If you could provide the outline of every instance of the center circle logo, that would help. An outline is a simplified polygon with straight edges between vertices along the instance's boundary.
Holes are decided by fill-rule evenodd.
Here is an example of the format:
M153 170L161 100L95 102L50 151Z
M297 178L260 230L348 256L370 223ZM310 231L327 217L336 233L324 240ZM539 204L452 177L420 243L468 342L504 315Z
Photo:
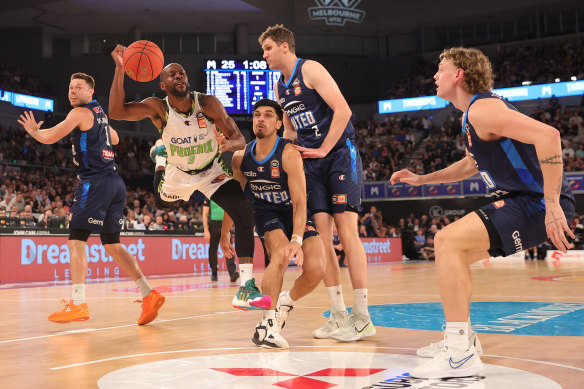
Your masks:
M408 372L419 363L416 357L412 355L354 352L263 352L234 354L212 355L166 360L141 364L116 370L105 375L98 382L98 387L102 389L145 387L216 389L255 388L309 388L313 389L338 388L351 389L369 387L392 388L419 388L450 387L474 389L485 389L491 387L512 387L516 389L561 389L560 385L548 378L529 372L501 366L485 364L484 374L480 376L445 379L426 379L410 378Z
M431 207L430 208L428 212L428 213L431 218L438 218L442 217L443 214L443 210L441 206L435 205Z

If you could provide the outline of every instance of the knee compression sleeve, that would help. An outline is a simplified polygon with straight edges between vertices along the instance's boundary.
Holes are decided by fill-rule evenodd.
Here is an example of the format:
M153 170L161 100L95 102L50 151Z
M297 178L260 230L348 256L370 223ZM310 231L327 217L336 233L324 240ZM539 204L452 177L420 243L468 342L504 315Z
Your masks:
M120 242L120 233L118 232L113 233L109 233L102 232L100 235L101 241L103 245L108 244L119 244Z
M90 230L72 229L70 229L69 237L68 240L77 240L85 242L87 242L89 236L90 236L91 232Z

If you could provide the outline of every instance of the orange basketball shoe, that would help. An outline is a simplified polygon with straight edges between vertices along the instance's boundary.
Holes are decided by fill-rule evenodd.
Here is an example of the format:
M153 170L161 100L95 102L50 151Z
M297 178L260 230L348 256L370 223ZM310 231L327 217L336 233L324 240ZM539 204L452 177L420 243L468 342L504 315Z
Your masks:
M144 297L142 301L142 313L138 321L138 325L144 325L149 323L155 319L158 314L158 310L161 308L165 301L165 297L158 292L156 290L152 289L148 296Z
M53 313L48 317L49 321L57 323L67 323L75 321L84 321L89 319L89 313L88 308L86 302L79 305L74 305L71 299L68 303L64 298L61 302L65 307L61 310Z

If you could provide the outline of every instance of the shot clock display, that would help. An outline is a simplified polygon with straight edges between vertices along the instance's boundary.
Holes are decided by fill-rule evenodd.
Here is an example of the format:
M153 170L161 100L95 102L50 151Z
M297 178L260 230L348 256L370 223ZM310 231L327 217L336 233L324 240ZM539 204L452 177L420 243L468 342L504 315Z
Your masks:
M267 98L275 100L275 95L273 91L273 85L279 78L281 73L278 71L270 71L265 60L214 59L215 60L207 60L205 69L207 82L206 93L216 96L224 105L228 114L251 114L255 102L263 98Z

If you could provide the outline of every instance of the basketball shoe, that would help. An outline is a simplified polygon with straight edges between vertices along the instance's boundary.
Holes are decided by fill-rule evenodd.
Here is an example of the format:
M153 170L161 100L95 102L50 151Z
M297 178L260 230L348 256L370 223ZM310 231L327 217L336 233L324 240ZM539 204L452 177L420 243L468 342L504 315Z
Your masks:
M75 321L84 321L89 319L89 312L86 303L84 303L77 305L73 304L72 300L68 301L64 299L60 302L64 305L64 308L58 311L53 313L48 317L49 321L57 323L67 323Z
M349 315L347 311L331 312L329 319L326 324L322 327L312 332L314 338L323 339L330 338L332 333L336 331L343 326Z
M286 323L286 320L290 311L292 311L293 307L292 305L288 305L282 304L281 303L282 296L286 293L286 291L282 291L279 295L278 301L276 307L276 311L275 315L277 324L279 329L283 329Z
M266 319L268 320L263 320L256 325L255 331L254 335L252 339L253 343L259 346L270 348L286 349L290 347L288 343L279 333L278 324L272 319Z
M232 301L232 305L236 308L243 310L252 310L269 309L272 303L271 296L262 294L255 284L255 280L253 277L243 285L239 289Z
M456 377L464 377L476 375L482 373L484 366L474 346L470 345L468 349L463 351L445 348L442 349L434 358L415 368L410 373L411 377L419 378L436 379Z
M156 141L154 146L151 147L150 152L150 156L153 162L156 164L156 157L158 156L162 157L166 159L167 158L167 154L165 146L163 141L161 138Z
M443 339L442 341L433 343L427 346L420 348L416 351L417 356L424 358L433 358L441 352L445 347L445 342ZM469 344L474 346L476 351L479 356L483 355L483 351L482 346L476 332L472 331L472 332L469 336Z
M330 337L336 340L345 342L356 341L376 334L376 330L371 321L370 317L365 315L351 313L343 325L336 331L331 334Z
M161 308L165 301L165 297L158 292L156 290L152 289L148 296L144 297L143 300L136 300L142 303L142 313L138 320L138 325L144 325L149 323L157 317L159 309Z

